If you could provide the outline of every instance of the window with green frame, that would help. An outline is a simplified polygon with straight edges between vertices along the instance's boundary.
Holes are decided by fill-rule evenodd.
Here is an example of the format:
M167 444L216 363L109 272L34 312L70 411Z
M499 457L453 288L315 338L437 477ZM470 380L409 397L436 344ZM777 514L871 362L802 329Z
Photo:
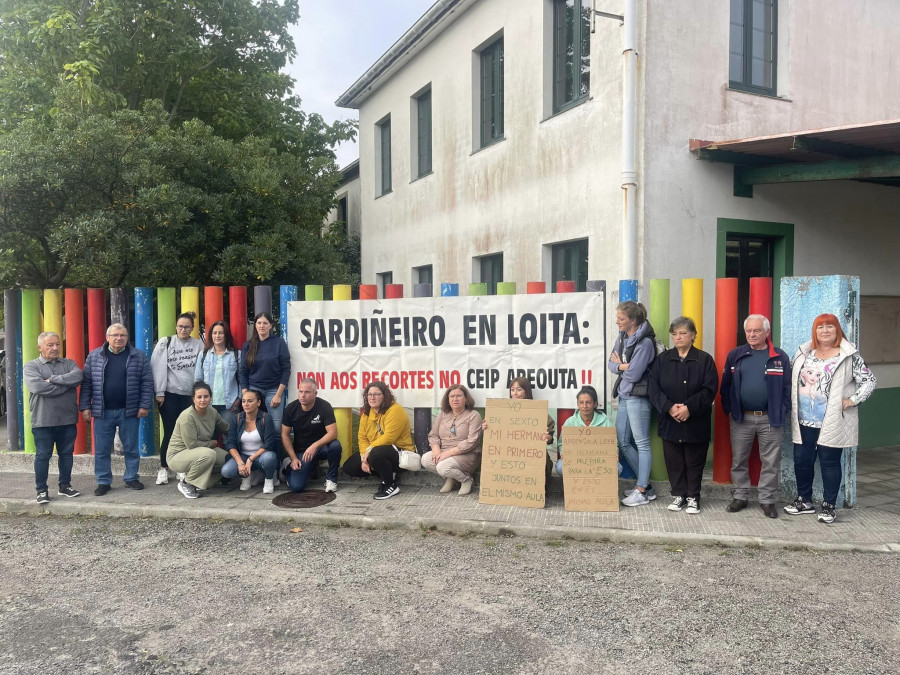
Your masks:
M501 37L483 49L480 53L480 104L481 113L480 146L484 147L502 139L504 135L504 98L503 38Z
M480 282L487 284L487 293L494 296L497 292L497 284L503 281L503 254L499 253L485 256L481 256L478 260L479 264Z
M581 292L586 291L586 286L588 275L588 239L574 241L551 245L551 280L552 286L551 291L555 291L557 281L575 281L575 290Z
M554 40L553 63L553 80L554 112L558 112L578 103L590 95L590 0L554 0L553 13L553 32Z

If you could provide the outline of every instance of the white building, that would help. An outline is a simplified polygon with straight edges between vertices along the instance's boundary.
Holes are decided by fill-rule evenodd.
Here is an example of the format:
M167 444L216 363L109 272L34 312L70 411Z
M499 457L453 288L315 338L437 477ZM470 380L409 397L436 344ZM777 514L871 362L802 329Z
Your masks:
M362 220L360 196L360 183L359 160L352 162L341 170L342 177L341 182L336 192L336 205L328 214L325 221L326 227L336 222L343 224L344 235L352 235L361 236L362 228Z
M738 275L744 288L752 277L782 275L858 274L864 296L879 296L882 308L899 308L900 280L891 265L900 246L900 162L900 125L864 125L900 118L900 51L900 3L889 0L849 3L838 0L598 0L596 8L616 15L635 5L637 66L635 107L635 246L629 248L623 194L623 24L600 16L591 34L590 0L440 0L340 97L337 104L359 110L363 283L455 282L542 281L603 279L612 291L633 272L645 302L650 278L672 279L672 315L680 313L680 278L704 278L705 349L712 352L715 278ZM880 384L868 414L900 405L900 347L886 346L873 363ZM898 430L869 432L869 445L900 441ZM786 135L772 146L724 142L772 135ZM756 165L790 165L792 171L752 170ZM855 127L852 131L820 132L831 127Z

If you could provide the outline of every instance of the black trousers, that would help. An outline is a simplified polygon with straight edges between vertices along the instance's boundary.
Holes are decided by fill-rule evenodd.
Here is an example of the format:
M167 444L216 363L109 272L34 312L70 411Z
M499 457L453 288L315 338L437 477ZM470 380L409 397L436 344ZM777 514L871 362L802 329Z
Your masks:
M671 486L671 495L677 496L700 498L702 476L706 461L709 443L685 443L663 440L664 458Z
M186 409L192 405L192 397L189 395L182 395L169 392L165 392L163 404L158 406L160 416L163 427L163 436L160 447L159 453L161 466L168 469L167 456L167 450L178 416Z
M399 470L399 452L392 446L375 446L368 454L368 462L373 474L378 476L385 485L392 485L395 481L395 475ZM353 477L363 477L369 475L361 469L361 456L357 451L347 459L343 466L344 473Z

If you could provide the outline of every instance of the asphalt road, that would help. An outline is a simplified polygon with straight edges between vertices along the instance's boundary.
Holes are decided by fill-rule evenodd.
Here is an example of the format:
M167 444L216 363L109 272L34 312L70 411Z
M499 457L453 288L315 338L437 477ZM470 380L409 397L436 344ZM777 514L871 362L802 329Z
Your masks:
M329 528L307 528L296 534L283 525L226 522L0 516L0 674L29 673L490 673L897 673L900 655L900 557L893 555L627 545Z

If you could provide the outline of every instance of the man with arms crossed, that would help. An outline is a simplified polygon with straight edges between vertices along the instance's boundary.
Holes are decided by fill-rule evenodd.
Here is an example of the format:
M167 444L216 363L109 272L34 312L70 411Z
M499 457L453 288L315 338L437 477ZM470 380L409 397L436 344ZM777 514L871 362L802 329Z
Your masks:
M326 401L317 397L317 388L314 378L305 378L300 383L298 390L298 399L286 407L282 422L282 444L289 456L282 462L282 470L285 480L293 493L303 492L308 482L309 476L318 461L324 458L329 459L325 485L325 492L336 492L338 471L343 448L337 438L337 424L332 406ZM290 437L293 430L293 443Z

